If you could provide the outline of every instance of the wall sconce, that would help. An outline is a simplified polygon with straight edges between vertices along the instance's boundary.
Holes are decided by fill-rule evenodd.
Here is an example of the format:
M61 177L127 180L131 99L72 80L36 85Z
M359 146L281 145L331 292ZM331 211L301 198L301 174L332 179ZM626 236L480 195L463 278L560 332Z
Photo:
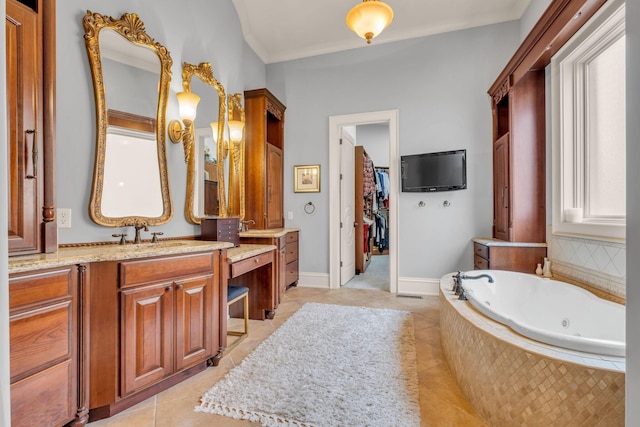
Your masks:
M349 28L361 37L367 40L367 44L370 44L372 39L378 35L392 22L394 14L392 8L384 2L377 0L363 0L363 2L353 7L348 13L346 17L346 23Z
M199 96L190 92L180 92L176 94L179 106L179 112L182 122L175 120L170 120L168 127L168 136L173 143L178 143L182 140L185 156L185 163L187 163L194 143L193 130L193 122L196 116L197 106L200 100Z
M229 132L229 137L232 142L238 142L242 140L243 136L244 127L244 123L239 120L228 120Z

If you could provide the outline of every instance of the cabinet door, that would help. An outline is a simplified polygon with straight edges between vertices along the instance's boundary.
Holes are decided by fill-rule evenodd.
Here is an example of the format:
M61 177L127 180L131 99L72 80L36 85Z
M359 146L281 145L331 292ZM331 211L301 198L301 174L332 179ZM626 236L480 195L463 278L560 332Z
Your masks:
M36 12L14 0L7 0L6 5L6 53L8 124L8 183L9 187L8 222L9 253L30 253L38 251L38 215L37 211L38 191L37 183L38 163L38 153L43 153L39 143L41 136L38 130L39 121L36 101L40 96L38 88L38 78L41 68L39 57L38 44L37 16Z
M175 290L176 370L180 370L203 361L212 356L212 311L209 305L212 282L212 275L175 282Z
M266 217L267 228L278 228L283 226L283 159L282 150L276 147L271 144L267 144L267 208Z
M510 213L509 208L510 204L509 171L509 134L506 134L494 143L494 237L503 240L509 240L510 235L509 230L509 223Z
M155 383L172 373L172 356L173 352L172 337L172 305L173 283L162 283L154 285L123 290L121 294L122 312L121 326L122 348L122 388L125 395L129 394L151 384Z

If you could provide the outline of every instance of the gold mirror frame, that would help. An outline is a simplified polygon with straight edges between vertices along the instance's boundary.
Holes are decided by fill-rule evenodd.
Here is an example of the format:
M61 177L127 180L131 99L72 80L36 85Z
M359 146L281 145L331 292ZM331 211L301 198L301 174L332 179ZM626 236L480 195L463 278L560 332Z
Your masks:
M171 67L173 62L167 49L147 34L143 23L135 13L124 13L119 20L88 11L83 19L83 25L85 32L85 42L91 68L96 106L96 124L97 128L96 147L93 182L89 210L91 219L99 225L114 227L135 226L149 226L158 225L168 222L173 216L166 159L165 130L166 110L171 77ZM156 142L159 166L163 211L159 217L132 216L120 217L108 217L102 214L102 201L107 129L107 110L99 41L100 31L106 28L111 29L133 44L148 48L157 54L160 64L160 77L156 121Z
M224 128L226 108L225 102L226 96L224 88L213 75L213 70L212 65L208 62L203 62L196 66L185 62L182 67L183 90L186 92L191 92L191 80L193 76L198 77L203 83L212 87L218 92L219 102L218 116L217 120L218 124L217 146L216 147L218 163L217 173L218 187L219 217L224 218L228 216L226 198L224 164L225 153L224 134ZM194 151L195 147L194 134L194 123L190 122L186 131L190 133L191 137L183 141L185 145L185 161L187 164L187 185L185 207L185 217L187 221L193 224L201 224L201 218L194 213L195 194L196 188L195 182L196 178L196 157Z
M242 121L243 132L240 140L230 142L230 159L229 182L229 203L228 212L229 216L238 217L241 222L245 216L245 133L244 128L246 123L245 118L245 111L242 102L242 94L236 93L228 97L228 121Z

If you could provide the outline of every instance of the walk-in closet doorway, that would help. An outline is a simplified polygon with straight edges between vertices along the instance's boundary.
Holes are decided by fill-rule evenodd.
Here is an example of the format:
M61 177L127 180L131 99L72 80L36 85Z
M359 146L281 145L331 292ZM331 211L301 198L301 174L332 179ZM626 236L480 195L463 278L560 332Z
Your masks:
M345 130L352 131L360 126L375 125L388 131L388 156L381 156L388 159L388 164L383 164L388 175L388 193L382 209L376 207L374 212L372 207L371 214L384 214L386 230L384 243L374 242L385 247L379 256L385 257L369 264L368 280L385 280L375 275L388 274L388 291L397 294L398 286L398 244L398 235L397 231L399 178L398 145L398 110L383 111L330 117L330 166L329 170L330 194L337 195L330 198L330 247L338 249L330 251L330 288L339 288L343 283L348 283L351 267L355 242L353 211L356 206L348 206L349 194L345 198L343 181L346 174L355 175L355 164L349 157L353 155L349 150L345 152L340 140ZM351 280L363 280L367 272L366 270ZM351 163L354 168L346 172L345 167ZM379 245L369 249L380 251ZM355 145L361 145L356 140ZM345 163L344 155L348 157ZM347 186L353 185L348 181ZM377 227L374 221L373 227Z

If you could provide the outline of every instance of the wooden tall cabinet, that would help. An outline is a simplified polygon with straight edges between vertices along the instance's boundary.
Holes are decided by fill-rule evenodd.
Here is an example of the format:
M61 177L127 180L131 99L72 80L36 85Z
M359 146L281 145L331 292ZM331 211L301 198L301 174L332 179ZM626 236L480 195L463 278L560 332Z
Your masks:
M545 111L544 70L531 70L512 86L506 81L492 97L492 105L494 124L494 144L493 148L494 166L494 238L516 242L545 242L546 237L545 180Z
M28 1L6 0L6 55L8 124L8 183L9 187L8 224L9 254L13 255L43 252L54 252L57 248L57 230L54 221L55 213L54 171L55 103L55 0L38 0Z
M246 125L245 190L246 194L245 219L256 221L250 228L263 229L284 227L283 188L284 114L286 107L272 94L267 89L245 90L245 115Z

